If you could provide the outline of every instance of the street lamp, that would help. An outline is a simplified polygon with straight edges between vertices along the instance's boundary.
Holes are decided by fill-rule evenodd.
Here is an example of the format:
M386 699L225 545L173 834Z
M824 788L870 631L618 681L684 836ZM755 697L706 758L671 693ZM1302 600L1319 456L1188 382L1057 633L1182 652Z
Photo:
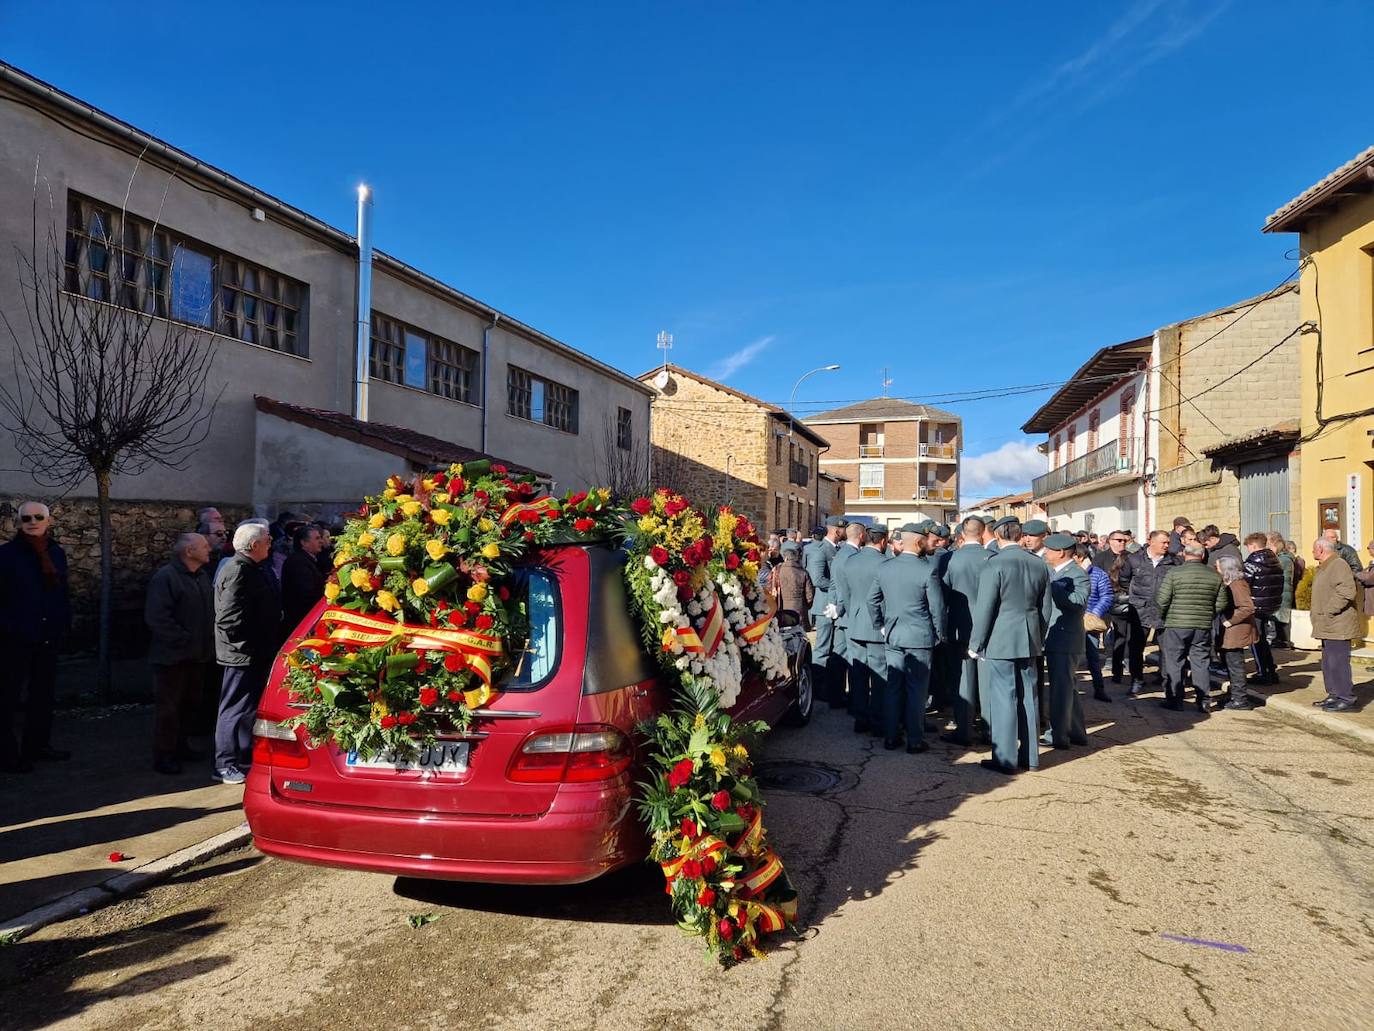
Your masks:
M840 370L840 364L832 364L814 369L802 375L795 383L790 396L788 408L789 428L789 443L794 434L794 425L793 408L797 391L803 381L816 373ZM819 511L819 454L818 452L815 482L813 489L813 513Z

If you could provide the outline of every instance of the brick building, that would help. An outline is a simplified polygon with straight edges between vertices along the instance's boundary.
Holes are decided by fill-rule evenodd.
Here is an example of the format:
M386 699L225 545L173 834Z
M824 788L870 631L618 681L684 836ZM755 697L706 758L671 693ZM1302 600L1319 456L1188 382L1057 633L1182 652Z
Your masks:
M818 454L829 447L828 441L799 420L793 421L785 410L671 363L645 373L638 378L656 391L651 417L652 481L678 490L701 507L729 504L765 529L793 527L809 532L818 522L824 497L833 505L834 480L823 488L819 477Z
M820 461L824 470L850 480L845 499L845 514L869 516L880 525L892 527L923 519L954 522L958 514L958 479L962 426L960 417L937 408L892 398L876 398L809 417L806 423L826 434L831 448Z
M974 503L967 508L960 511L960 519L976 515L992 521L1008 516L1014 517L1023 523L1032 519L1044 519L1047 513L1042 505L1035 501L1032 492L1026 491L1020 493L996 497Z

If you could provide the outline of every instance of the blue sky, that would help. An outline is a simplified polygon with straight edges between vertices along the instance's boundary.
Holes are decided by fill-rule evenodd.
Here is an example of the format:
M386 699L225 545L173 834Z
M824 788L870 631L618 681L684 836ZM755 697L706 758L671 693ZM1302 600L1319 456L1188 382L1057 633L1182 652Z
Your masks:
M785 401L799 373L835 361L844 368L810 378L799 391L799 412L877 395L886 365L893 395L941 403L938 394L1063 379L1096 349L1270 288L1288 273L1296 238L1260 235L1265 215L1372 142L1368 40L1374 39L1374 6L1355 0L1298 5L1242 0L1143 0L1119 4L436 4L422 17L414 5L241 3L213 12L194 6L64 2L61 27L47 2L0 1L1 57L349 231L357 182L375 187L377 245L475 296L635 374L655 364L657 331L675 334L674 360L770 400ZM1047 394L948 405L965 418L965 498L1020 488L1040 466L1018 428Z

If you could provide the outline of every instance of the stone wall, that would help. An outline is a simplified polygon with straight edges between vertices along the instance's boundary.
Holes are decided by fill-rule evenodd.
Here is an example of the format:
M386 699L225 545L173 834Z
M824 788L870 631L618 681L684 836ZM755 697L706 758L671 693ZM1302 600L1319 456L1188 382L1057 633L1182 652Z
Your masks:
M1175 517L1186 516L1197 529L1213 523L1224 532L1238 532L1240 517L1239 483L1232 468L1213 469L1212 461L1204 459L1162 471L1158 474L1155 503L1156 528L1170 529Z
M117 655L141 655L146 648L147 636L142 617L144 590L150 575L169 557L171 547L178 533L194 530L197 509L213 505L219 509L229 527L252 514L248 508L209 501L183 502L117 500L111 503L113 589L112 647ZM0 537L8 541L17 533L15 513L19 504L27 500L44 500L52 512L52 535L66 553L69 565L74 629L67 648L80 649L95 647L100 575L99 525L96 501L88 498L43 499L0 494Z

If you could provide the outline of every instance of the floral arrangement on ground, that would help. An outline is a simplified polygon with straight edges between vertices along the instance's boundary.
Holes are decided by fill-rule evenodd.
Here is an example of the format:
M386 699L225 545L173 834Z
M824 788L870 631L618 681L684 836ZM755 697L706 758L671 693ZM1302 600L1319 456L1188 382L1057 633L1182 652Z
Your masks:
M621 507L604 488L556 496L540 495L533 477L514 475L504 466L483 459L406 481L394 476L352 516L338 542L325 596L329 604L306 636L287 653L289 693L305 709L286 724L303 728L314 746L332 740L343 751L410 758L446 731L464 732L495 695L529 631L524 602L511 590L513 570L531 550L557 543L606 539L625 542L626 582L644 642L676 689L676 709L641 727L649 779L641 784L640 810L651 838L651 858L661 864L680 927L704 937L711 953L727 964L757 953L759 936L791 925L797 897L766 837L748 747L765 725L736 723L726 711L737 700L746 673L772 679L787 676L787 657L768 597L758 587L759 541L750 521L725 507L706 517L673 491L661 490Z

